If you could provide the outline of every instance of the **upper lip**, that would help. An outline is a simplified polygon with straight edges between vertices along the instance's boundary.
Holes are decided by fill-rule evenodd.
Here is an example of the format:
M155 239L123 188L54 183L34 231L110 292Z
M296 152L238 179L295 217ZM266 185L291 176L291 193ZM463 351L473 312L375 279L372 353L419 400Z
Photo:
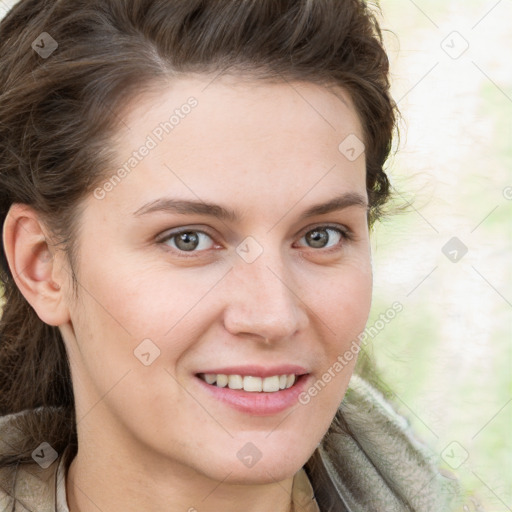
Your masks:
M203 374L214 374L235 375L259 377L263 378L278 375L291 375L289 374L302 375L308 373L306 369L303 367L296 365L284 364L286 365L272 366L268 366L250 365L225 367L205 370L197 372Z

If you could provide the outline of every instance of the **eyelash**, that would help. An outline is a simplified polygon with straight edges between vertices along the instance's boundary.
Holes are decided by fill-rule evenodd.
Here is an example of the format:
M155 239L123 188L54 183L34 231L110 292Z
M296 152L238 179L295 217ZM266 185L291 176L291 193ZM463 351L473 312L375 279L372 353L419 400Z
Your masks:
M208 251L211 249L187 251L181 250L167 245L167 242L174 239L184 233L196 233L206 235L215 243L214 237L205 231L192 228L186 228L174 232L168 233L164 236L157 239L157 243L165 246L167 250L171 251L179 257L186 258L192 258L199 257L203 253ZM330 225L318 225L311 228L309 228L301 235L300 240L313 231L317 230L328 231L335 231L340 234L342 240L332 247L326 249L320 248L308 247L310 249L327 254L340 250L346 242L353 241L354 237L352 231L345 227Z

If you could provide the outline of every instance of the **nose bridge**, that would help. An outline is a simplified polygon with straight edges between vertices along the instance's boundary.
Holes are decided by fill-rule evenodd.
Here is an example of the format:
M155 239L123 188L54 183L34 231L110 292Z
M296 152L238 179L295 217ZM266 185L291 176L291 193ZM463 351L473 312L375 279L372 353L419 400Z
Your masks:
M260 256L250 263L244 260L243 257L237 258L232 273L232 290L230 303L227 308L225 321L227 329L236 334L244 333L257 335L272 340L291 336L298 330L304 328L307 317L296 294L292 274L286 266L282 255L278 249L267 249L262 252Z

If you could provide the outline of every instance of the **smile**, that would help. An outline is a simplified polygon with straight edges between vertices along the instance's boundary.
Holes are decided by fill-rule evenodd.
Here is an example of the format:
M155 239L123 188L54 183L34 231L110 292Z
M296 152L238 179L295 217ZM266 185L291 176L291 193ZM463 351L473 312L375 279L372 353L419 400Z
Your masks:
M296 380L295 374L289 374L277 375L265 377L233 375L219 374L198 374L198 377L210 385L222 388L228 387L233 390L243 390L247 392L252 392L256 393L261 392L268 393L272 393L291 388L294 384Z

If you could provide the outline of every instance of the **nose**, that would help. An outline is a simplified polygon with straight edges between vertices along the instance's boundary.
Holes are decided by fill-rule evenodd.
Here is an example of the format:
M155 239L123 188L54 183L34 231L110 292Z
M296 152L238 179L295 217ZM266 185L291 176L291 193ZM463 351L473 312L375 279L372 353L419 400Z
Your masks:
M280 256L272 257L267 251L254 262L237 261L230 273L228 285L230 289L228 302L224 311L224 326L232 334L238 336L253 336L273 342L291 337L306 327L308 322L307 308L301 297L290 271L286 269Z

